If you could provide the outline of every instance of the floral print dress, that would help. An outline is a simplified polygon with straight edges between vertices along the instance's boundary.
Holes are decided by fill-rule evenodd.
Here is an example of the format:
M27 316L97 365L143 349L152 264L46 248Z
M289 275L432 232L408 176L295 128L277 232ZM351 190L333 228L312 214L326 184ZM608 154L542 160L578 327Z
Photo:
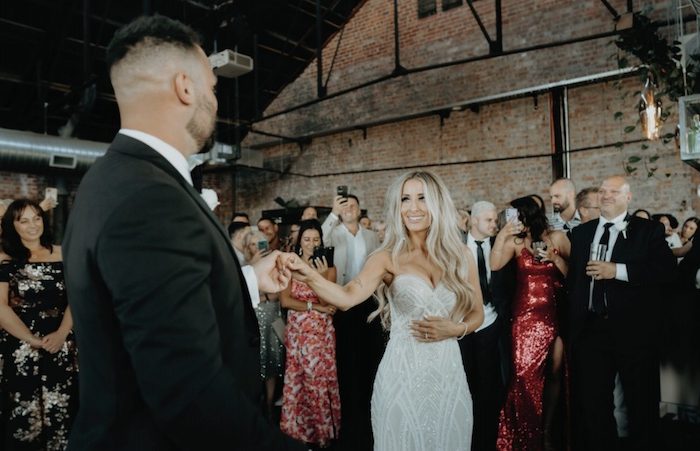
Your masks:
M335 347L335 331L331 316L317 311L300 312L289 310L285 344L287 349L281 421L281 430L288 435L306 443L324 447L329 445L332 439L337 439L340 427L340 400L336 366ZM295 299L305 302L320 303L317 295L305 283L292 280L291 294Z
M0 331L0 359L2 366L0 381L0 450L66 450L71 425L77 409L78 399L77 388L78 378L77 353L73 334L69 334L62 348L53 355L42 349L36 349L4 331ZM28 328L36 335L42 337L57 330L61 323L67 304L64 285L63 266L61 262L23 263L5 261L0 263L0 282L9 283L9 305Z

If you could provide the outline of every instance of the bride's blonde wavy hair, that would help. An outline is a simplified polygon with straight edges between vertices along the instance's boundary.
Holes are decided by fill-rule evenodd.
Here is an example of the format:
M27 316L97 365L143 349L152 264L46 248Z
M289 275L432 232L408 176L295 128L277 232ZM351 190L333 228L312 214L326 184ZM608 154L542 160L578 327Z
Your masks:
M456 302L450 316L452 320L461 321L473 308L474 290L467 281L467 262L458 226L457 211L447 188L440 178L428 171L413 171L404 174L394 181L387 191L385 198L385 212L386 224L385 239L377 252L387 251L391 254L392 264L399 271L398 259L400 255L409 251L408 233L401 215L401 201L404 184L409 180L419 180L423 184L425 202L430 215L430 225L426 240L426 246L430 260L442 270L442 284L456 295ZM390 311L389 302L391 295L387 285L382 282L374 294L380 306L369 317L368 322L379 316L384 329L388 329L390 325Z

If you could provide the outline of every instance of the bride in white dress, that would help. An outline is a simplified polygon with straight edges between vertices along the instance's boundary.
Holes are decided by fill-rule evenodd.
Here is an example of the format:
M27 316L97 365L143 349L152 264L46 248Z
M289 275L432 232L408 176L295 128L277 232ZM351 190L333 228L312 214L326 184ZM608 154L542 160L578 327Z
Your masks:
M345 311L365 300L374 292L379 302L379 308L373 315L379 315L384 326L390 330L390 338L375 379L371 407L375 451L465 451L470 450L473 420L471 398L457 340L477 329L483 320L483 307L474 257L460 239L456 211L447 189L441 180L429 172L419 171L405 174L397 179L388 190L385 201L386 235L381 248L372 254L356 279L341 287L321 277L302 262L297 261L292 264L296 277L306 281L323 300Z

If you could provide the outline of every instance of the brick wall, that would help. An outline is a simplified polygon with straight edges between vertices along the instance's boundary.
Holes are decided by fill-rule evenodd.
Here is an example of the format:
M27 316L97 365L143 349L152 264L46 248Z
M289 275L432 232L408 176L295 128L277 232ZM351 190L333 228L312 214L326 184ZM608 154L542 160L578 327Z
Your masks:
M501 205L516 197L530 193L538 193L546 199L552 175L549 102L547 96L540 96L536 106L533 98L524 98L484 106L476 113L468 110L452 112L441 126L439 116L434 116L370 128L365 139L361 131L346 132L315 139L302 153L296 145L281 145L265 149L267 170L289 172L282 176L270 172L243 170L236 171L237 208L249 211L256 217L264 209L277 208L272 199L279 195L286 199L295 198L303 203L330 205L336 185L346 184L358 195L372 218L383 216L383 196L392 179L412 167L423 167L433 170L445 179L458 206L466 207L481 199L487 199ZM619 89L611 82L571 89L568 94L572 177L579 188L600 183L605 176L622 173L630 156L659 157L651 166L659 169L649 178L642 162L636 165L639 169L629 177L634 194L632 207L671 212L680 217L688 215L688 207L700 212L700 202L694 190L700 181L699 173L681 162L674 142L664 144L660 141L635 143L642 136L637 131L627 134L622 131L625 125L635 124L635 102L630 95L621 98L622 93L634 91L641 82L634 76L623 81ZM672 132L675 116L668 120L664 132ZM617 122L612 117L617 110L628 114ZM620 149L614 143L632 141ZM650 148L642 149L644 143Z
M326 131L301 150L294 144L264 146L265 170L237 169L233 177L236 207L257 216L261 210L276 208L273 197L295 198L303 203L330 205L336 184L346 184L359 195L371 217L382 217L384 192L392 179L410 167L428 167L445 178L458 206L466 207L483 198L501 205L514 197L533 192L546 196L552 176L549 94L501 101L481 106L478 111L453 111L443 121L436 115L366 127L366 138L361 130L338 132L334 130L492 95L616 69L615 50L608 37L479 60L395 78L257 123L256 128L294 137ZM633 208L643 207L655 211L669 211L682 218L700 208L696 188L700 180L699 172L680 162L675 143L647 142L643 150L639 132L624 134L623 128L636 122L636 99L627 94L642 87L637 77L628 77L619 84L604 82L568 89L572 178L578 186L598 185L605 176L621 173L630 156L659 158L647 166L658 169L650 178L642 162L629 178L634 192ZM337 48L337 56L327 85L330 94L388 74L393 70L393 10L391 1L368 0L339 34L329 41L324 50L324 80ZM511 0L502 2L504 51L590 36L615 30L611 15L600 2ZM489 48L466 4L442 13L439 1L437 14L419 20L415 1L399 1L401 62L407 69L486 55ZM295 82L288 86L266 111L266 116L315 98L316 65L312 64ZM493 1L479 1L474 4L491 36L495 36ZM665 19L667 1L635 1L635 10L651 6L655 18ZM270 139L250 134L243 145L260 145ZM626 0L609 2L620 12L625 12ZM672 132L677 119L673 114L663 132ZM617 110L625 114L621 120L612 119ZM616 142L630 142L620 149Z
M39 175L0 171L0 199L30 198L40 201L43 197L44 190L48 186L46 177Z
M318 137L301 149L295 144L266 146L264 169L238 168L232 171L208 171L203 185L217 190L221 203L216 212L225 224L234 210L247 210L255 220L262 210L279 208L273 200L276 196L311 204L330 205L336 185L345 184L358 194L372 217L382 217L384 191L394 177L411 167L426 167L445 177L458 206L465 207L480 199L489 199L500 205L515 197L534 192L546 196L552 173L549 95L545 94L482 105L478 111L454 111L442 121L437 115L367 127L366 132L355 130ZM255 125L262 129L293 135L341 127L513 90L615 69L614 49L607 38L482 60L394 79ZM579 187L599 184L603 177L621 172L629 156L658 156L655 176L647 177L643 163L630 179L635 194L632 207L671 212L685 218L688 207L700 211L696 188L700 182L700 173L679 162L674 143L652 142L643 150L639 142L616 148L614 142L640 140L639 132L625 134L622 129L636 122L636 100L620 93L638 90L642 83L633 77L624 80L620 90L611 81L568 90L572 178ZM367 0L342 31L327 43L323 53L326 77L337 46L338 55L329 78L329 94L390 73L393 68L393 13L391 0ZM537 0L503 0L504 51L612 31L614 26L611 16L600 2ZM487 54L488 48L466 4L442 13L440 1L436 15L418 20L416 1L400 0L401 62L407 69ZM315 97L315 63L311 65L266 111L268 115ZM41 195L47 182L45 177L0 173L2 197ZM491 35L495 35L493 0L474 3ZM655 5L657 18L663 18L667 1L634 1L636 10ZM252 145L268 139L251 134L245 144ZM625 11L626 0L610 1L619 12ZM674 130L675 115L668 120L665 132ZM612 120L615 111L625 112L623 120Z

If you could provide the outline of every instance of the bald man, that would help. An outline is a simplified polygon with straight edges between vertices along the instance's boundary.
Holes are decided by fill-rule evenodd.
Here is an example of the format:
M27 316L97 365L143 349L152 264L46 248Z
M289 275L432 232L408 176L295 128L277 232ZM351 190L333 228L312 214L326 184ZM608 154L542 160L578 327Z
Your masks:
M599 189L601 217L576 227L571 234L571 254L568 273L570 334L574 412L581 414L571 422L579 431L573 442L582 450L617 450L619 446L613 410L613 391L615 375L619 373L628 409L629 450L658 450L659 393L660 389L658 349L660 321L659 316L665 311L657 304L663 297L660 292L661 285L672 280L675 267L675 260L664 238L664 230L661 224L631 216L626 212L633 195L625 177L615 176L605 180ZM599 258L591 259L591 250L602 245L606 248Z
M553 213L550 219L550 225L553 230L558 230L568 232L581 223L581 218L576 208L576 189L572 180L565 178L561 178L552 183L549 190L553 209Z
M283 255L276 251L243 274L226 232L192 185L186 158L211 145L216 119L215 77L197 36L189 27L161 16L142 17L118 30L108 48L107 61L123 126L106 153L84 176L71 213L64 245L65 276L80 354L80 409L69 438L69 450L252 450L303 449L266 422L258 406L262 393L259 365L259 331L251 300L259 291L278 291L287 285L290 275L284 268Z

